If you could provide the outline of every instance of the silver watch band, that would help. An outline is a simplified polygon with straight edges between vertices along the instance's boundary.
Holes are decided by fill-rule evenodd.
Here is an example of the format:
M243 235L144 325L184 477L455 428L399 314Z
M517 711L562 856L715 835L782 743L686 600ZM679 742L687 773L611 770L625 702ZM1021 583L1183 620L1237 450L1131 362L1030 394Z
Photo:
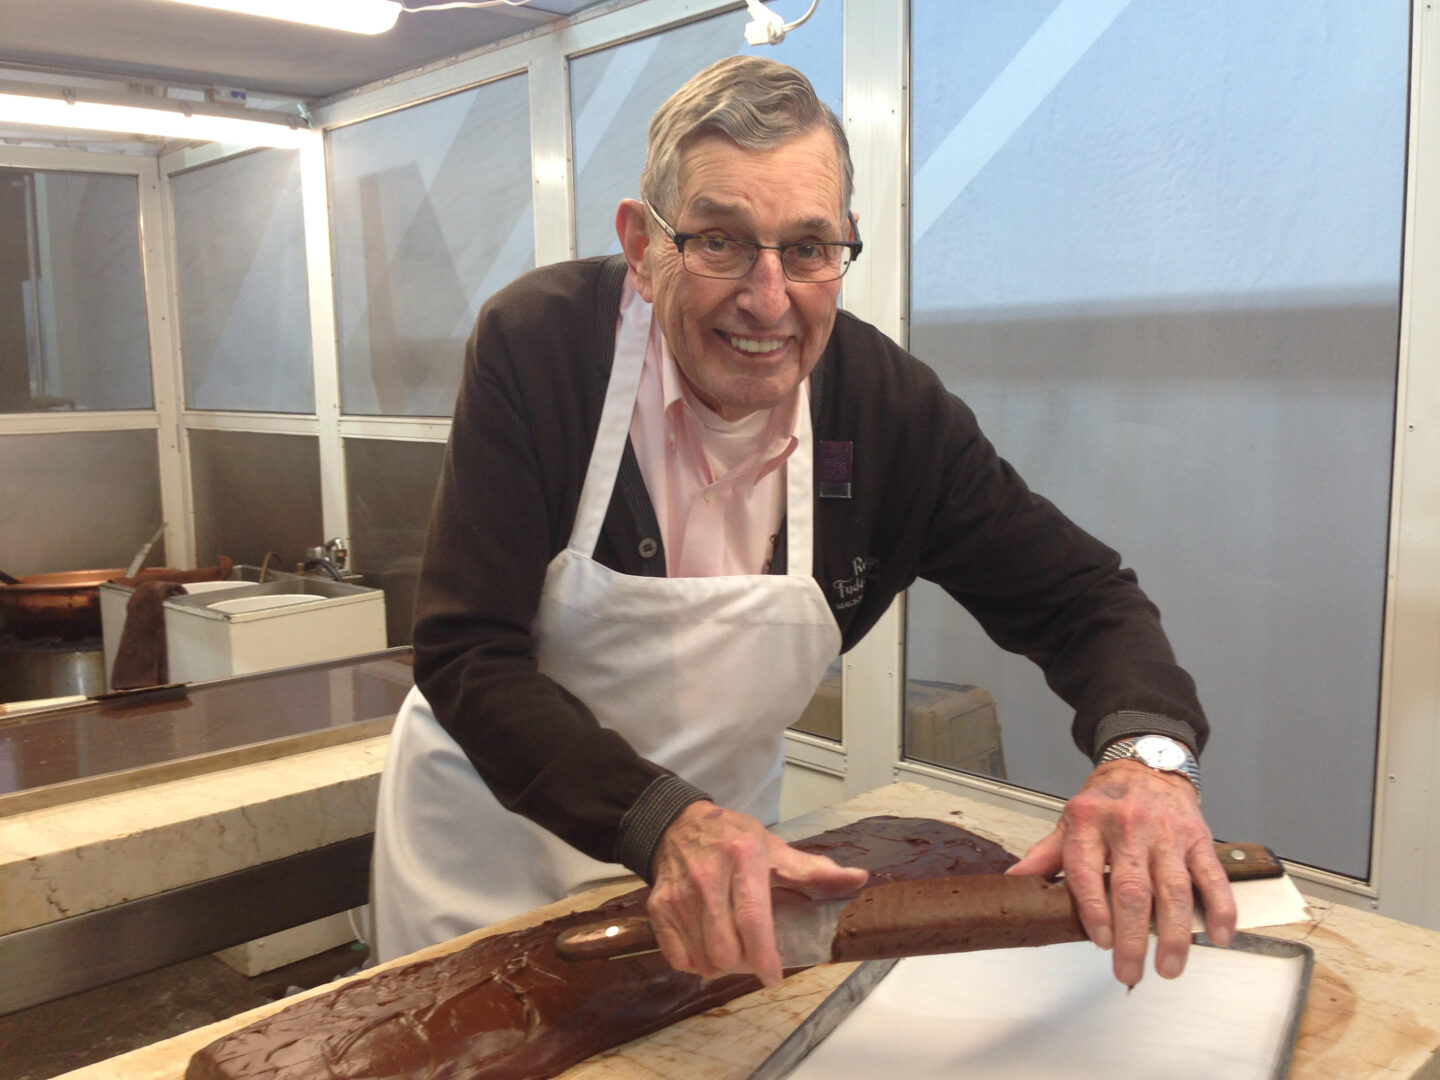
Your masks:
M1194 786L1197 796L1201 796L1202 792L1198 760L1186 745L1166 735L1148 734L1120 738L1107 745L1100 756L1098 764L1110 761L1127 759L1136 760L1159 771L1176 772L1186 777Z

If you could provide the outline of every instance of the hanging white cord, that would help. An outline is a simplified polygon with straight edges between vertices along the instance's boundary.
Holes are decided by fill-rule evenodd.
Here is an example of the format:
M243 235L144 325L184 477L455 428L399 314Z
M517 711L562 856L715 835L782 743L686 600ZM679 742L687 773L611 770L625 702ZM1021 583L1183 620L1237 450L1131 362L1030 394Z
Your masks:
M798 27L810 18L816 10L819 0L813 0L805 14L798 19L784 26L784 31L788 32Z
M747 43L753 46L769 44L774 45L782 42L787 33L807 21L817 8L819 0L813 0L805 14L793 22L786 23L761 0L746 0L747 9L753 20L746 25L745 36Z

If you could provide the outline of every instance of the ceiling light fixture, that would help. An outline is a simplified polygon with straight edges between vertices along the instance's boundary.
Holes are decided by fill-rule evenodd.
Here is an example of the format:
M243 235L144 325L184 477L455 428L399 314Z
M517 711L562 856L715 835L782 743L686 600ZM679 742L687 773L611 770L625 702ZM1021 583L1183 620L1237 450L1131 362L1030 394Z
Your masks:
M173 0L177 2L241 14L282 20L325 28L370 35L384 33L393 27L403 8L399 0Z
M75 91L33 87L24 92L0 92L0 125L16 124L53 129L109 132L262 147L299 147L311 131L297 118L274 112L262 119L256 110L227 110L173 99L91 95L82 100Z

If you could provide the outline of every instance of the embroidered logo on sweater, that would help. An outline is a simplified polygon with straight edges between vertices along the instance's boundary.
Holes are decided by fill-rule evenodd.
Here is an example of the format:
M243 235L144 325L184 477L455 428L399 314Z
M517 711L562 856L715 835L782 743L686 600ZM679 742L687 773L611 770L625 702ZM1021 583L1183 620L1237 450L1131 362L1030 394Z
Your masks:
M833 609L837 611L853 607L862 602L867 581L878 580L879 559L874 557L856 556L852 562L853 573L850 577L833 580L832 585L836 595L832 603Z
M821 498L833 498L848 499L852 497L853 461L853 443L849 441L832 441L822 440L818 442L816 461L817 495Z

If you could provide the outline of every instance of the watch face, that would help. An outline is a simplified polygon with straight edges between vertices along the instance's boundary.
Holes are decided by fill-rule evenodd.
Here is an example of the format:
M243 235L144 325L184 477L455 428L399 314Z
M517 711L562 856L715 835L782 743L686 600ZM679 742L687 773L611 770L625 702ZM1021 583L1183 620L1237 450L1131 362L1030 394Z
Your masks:
M1136 756L1147 765L1160 770L1173 771L1180 769L1186 761L1187 753L1184 747L1173 740L1162 736L1146 736L1137 740L1134 746Z

